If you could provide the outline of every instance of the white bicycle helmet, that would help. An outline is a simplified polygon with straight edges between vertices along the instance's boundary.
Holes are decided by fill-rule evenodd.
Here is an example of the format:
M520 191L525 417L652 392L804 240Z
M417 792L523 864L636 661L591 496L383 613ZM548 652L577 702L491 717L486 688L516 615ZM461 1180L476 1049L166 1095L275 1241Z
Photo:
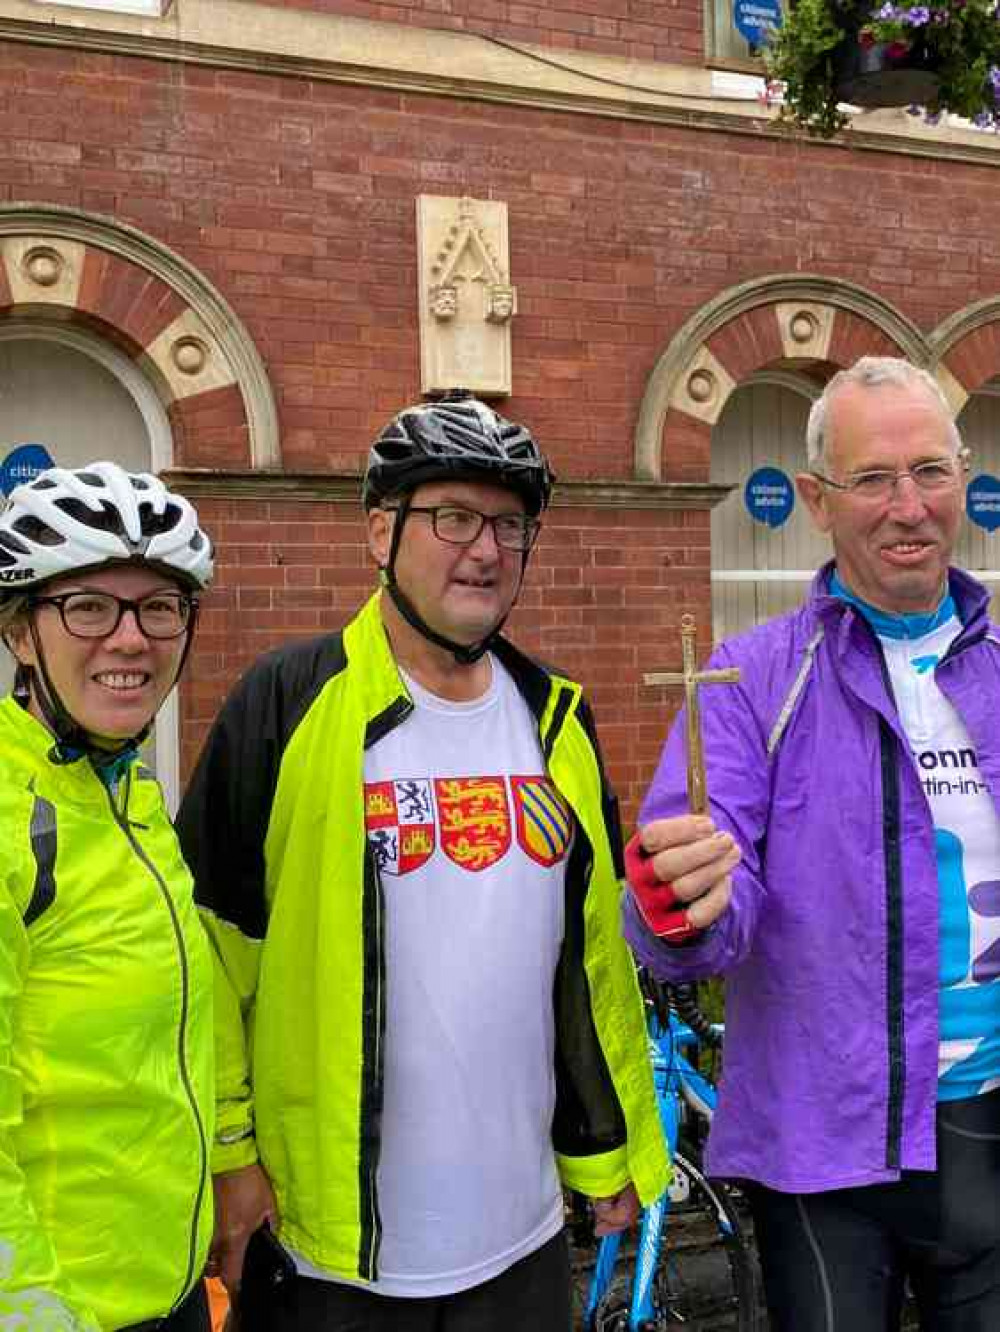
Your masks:
M204 589L213 577L213 546L199 525L196 511L186 498L168 490L158 478L148 473L129 473L113 462L100 461L78 469L52 468L13 490L0 516L0 592L27 589L58 576L121 561L149 563L194 589Z

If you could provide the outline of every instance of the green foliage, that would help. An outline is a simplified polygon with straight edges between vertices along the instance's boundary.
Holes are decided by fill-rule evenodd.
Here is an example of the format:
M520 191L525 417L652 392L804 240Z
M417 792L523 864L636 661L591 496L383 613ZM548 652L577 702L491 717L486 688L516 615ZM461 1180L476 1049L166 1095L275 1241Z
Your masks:
M931 122L945 112L961 116L984 128L1000 129L1000 19L996 0L940 0L936 3L887 2L876 6L854 0L794 0L782 28L774 33L765 56L769 78L784 83L782 118L816 136L829 137L847 125L849 118L838 106L836 53L843 43L858 43L904 60L913 52L924 54L937 76L937 92L925 110Z
M785 86L781 116L820 137L831 137L849 122L849 117L839 109L834 88L834 67L832 54L845 36L835 19L828 0L798 0L770 42L765 57L769 77L783 82Z

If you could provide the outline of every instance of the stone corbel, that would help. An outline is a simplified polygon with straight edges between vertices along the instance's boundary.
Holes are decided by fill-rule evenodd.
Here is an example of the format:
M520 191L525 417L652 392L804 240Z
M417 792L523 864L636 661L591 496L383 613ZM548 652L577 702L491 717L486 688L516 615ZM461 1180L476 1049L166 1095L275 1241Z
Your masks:
M461 386L483 396L506 396L512 392L510 327L517 310L517 292L510 280L506 205L501 202L422 195L417 198L417 219L422 385L425 395Z

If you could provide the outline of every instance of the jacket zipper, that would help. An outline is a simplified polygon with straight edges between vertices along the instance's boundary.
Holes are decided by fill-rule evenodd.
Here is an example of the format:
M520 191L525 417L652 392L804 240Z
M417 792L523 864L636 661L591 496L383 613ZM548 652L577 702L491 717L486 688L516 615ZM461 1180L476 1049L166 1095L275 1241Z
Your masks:
M377 1189L377 1174L380 1142L371 1143L368 1124L373 1117L381 1124L383 1085L383 1034L385 1021L383 888L377 869L373 864L365 830L363 877L365 900L363 914L371 933L364 946L363 976L361 1121L359 1125L359 1208L360 1212L359 1275L370 1281L377 1281L381 1228ZM365 1002L370 984L371 1003Z
M200 1154L200 1172L192 1219L187 1271L181 1291L173 1307L175 1309L182 1303L191 1289L195 1276L198 1228L206 1188L208 1154L206 1133L191 1080L185 1048L190 1002L190 980L187 954L184 947L183 936L175 906L165 882L134 834L127 816L127 808L133 774L129 771L125 780L125 791L121 809L117 807L111 791L106 789L113 816L137 858L146 868L155 882L166 905L174 935L181 971L181 1012L178 1033L178 1066L185 1093L189 1102L198 1135Z
M898 744L893 729L882 715L878 715L881 778L883 850L886 894L887 955L886 996L888 1083L886 1136L886 1168L896 1171L900 1170L903 1109L906 1071L905 1044L903 930L903 909L900 834L901 830L898 755ZM873 639L883 681L889 700L895 699L885 657L874 631L866 619L862 618Z
M368 1145L367 1116L381 1118L383 1083L383 1036L385 1020L383 886L369 849L366 830L362 827L364 841L362 880L364 895L363 918L372 935L364 941L362 1015L362 1063L361 1120L359 1126L359 1210L360 1214L359 1275L370 1281L378 1280L378 1258L382 1231L377 1195L378 1144ZM365 741L366 751L403 722L413 710L412 700L401 695L366 726ZM367 1004L369 985L371 1002Z
M886 991L888 1030L888 1088L886 1164L889 1169L898 1170L900 1166L905 1060L903 1000L903 916L900 839L899 784L895 736L885 719L879 717L884 853L886 884L887 937L887 966Z

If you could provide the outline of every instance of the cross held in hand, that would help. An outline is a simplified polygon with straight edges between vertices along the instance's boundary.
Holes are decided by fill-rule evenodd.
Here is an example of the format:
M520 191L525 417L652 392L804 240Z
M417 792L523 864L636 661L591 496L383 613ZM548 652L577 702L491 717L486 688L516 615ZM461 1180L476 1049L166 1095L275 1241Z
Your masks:
M687 742L687 782L689 806L693 814L708 814L708 794L703 742L701 731L698 690L700 685L718 683L735 683L740 679L741 671L737 668L698 670L696 652L696 622L692 615L686 614L681 617L682 672L645 673L643 680L646 685L684 686L686 700Z

